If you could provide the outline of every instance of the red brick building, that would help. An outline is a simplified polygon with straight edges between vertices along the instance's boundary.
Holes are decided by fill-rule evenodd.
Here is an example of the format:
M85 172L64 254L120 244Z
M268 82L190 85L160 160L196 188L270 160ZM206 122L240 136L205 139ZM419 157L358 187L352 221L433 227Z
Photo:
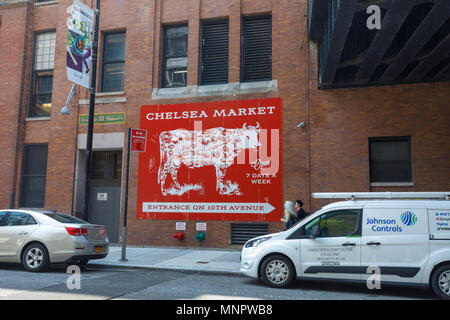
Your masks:
M448 1L412 1L408 4L396 0L372 1L380 11L381 29L368 29L365 21L372 15L366 11L371 1L361 1L251 0L161 0L143 1L101 0L98 72L95 115L90 222L107 224L111 240L119 242L124 209L127 128L140 128L141 106L282 98L282 200L303 199L307 211L317 210L323 203L311 199L311 192L378 191L445 191L450 189L450 70L449 49L450 19ZM0 128L1 142L0 207L43 208L81 216L83 205L86 138L89 90L78 87L70 106L70 116L61 113L72 84L66 75L67 24L73 0L44 1L0 0ZM253 221L193 219L137 219L139 156L133 152L130 159L128 215L128 243L137 245L227 247L241 243L240 237L284 229L281 221ZM194 238L197 222L206 222L206 238L202 243ZM185 239L180 241L172 237L176 232L176 222L186 222ZM283 213L281 200L275 207L281 219ZM90 7L95 7L95 0L81 0Z

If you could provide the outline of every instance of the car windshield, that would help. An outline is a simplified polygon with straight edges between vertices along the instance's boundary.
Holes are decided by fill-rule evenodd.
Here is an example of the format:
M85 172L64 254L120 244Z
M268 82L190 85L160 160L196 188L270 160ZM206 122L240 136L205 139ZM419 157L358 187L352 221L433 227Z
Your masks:
M52 213L42 213L49 217L59 222L64 223L71 223L82 224L86 224L88 223L78 218L64 214Z

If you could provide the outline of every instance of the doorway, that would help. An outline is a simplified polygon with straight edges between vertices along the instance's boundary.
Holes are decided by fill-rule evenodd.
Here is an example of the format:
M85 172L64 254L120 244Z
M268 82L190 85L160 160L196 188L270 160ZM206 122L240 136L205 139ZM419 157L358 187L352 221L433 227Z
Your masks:
M90 195L89 202L90 209L89 218L89 222L95 224L105 225L108 231L108 237L111 243L119 243L120 208L121 202L122 159L122 151L93 151L92 158Z

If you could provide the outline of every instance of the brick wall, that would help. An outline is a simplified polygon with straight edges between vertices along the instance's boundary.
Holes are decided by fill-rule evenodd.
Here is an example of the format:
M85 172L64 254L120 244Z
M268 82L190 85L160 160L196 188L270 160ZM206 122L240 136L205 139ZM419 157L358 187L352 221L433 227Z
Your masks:
M21 92L24 78L25 66L23 65L25 52L28 12L28 7L26 3L15 2L10 5L5 2L0 8L0 39L1 43L0 52L0 121L0 175L1 179L0 188L0 207L5 208L9 207L11 192L12 194L16 185L15 176L16 164L19 160L16 156L16 150L20 137L19 125L21 116L21 110L25 103Z
M317 61L314 48L312 48L310 62L310 95L311 117L310 121L311 149L311 192L418 191L446 191L450 189L450 130L449 83L446 82L331 90L317 90ZM411 144L413 175L413 186L396 187L398 186L371 187L369 171L369 137L388 137L391 136L411 136ZM323 202L313 201L312 209L318 209Z
M117 30L126 30L125 102L96 103L96 113L125 112L126 124L94 126L94 133L125 132L128 127L139 127L139 112L142 105L279 97L283 98L283 192L285 200L304 199L307 212L316 209L323 203L309 199L312 192L349 191L381 191L388 190L425 191L450 189L449 106L449 83L443 83L317 91L317 52L313 44L308 42L306 27L307 0L260 1L246 0L168 0L136 1L101 0L99 71L100 71L103 33ZM9 63L2 63L0 76L1 138L1 163L0 206L7 206L14 179L20 184L20 159L24 143L49 143L49 149L45 207L69 213L73 211L73 200L77 134L86 133L87 127L78 125L78 114L88 114L88 105L77 105L67 117L60 113L72 84L66 80L65 50L67 7L72 4L72 0L59 0L57 4L30 6L31 32L56 29L57 35L51 119L45 121L23 121L23 136L17 157L15 152L18 117L21 95L27 104L31 74L32 44L27 47L25 73L22 81L24 42L25 26L26 6L0 7L2 21L0 39L11 44L7 50L0 46L0 57ZM240 53L241 15L271 13L273 26L273 79L277 81L278 89L267 93L160 100L152 100L152 90L160 85L162 24L189 23L188 86L198 85L200 20L228 17L230 27L229 82L238 82L240 77ZM128 220L128 244L182 246L230 247L230 221L207 221L206 241L200 243L194 238L196 221L187 221L186 239L181 241L171 238L175 231L175 220L166 221L136 220L138 156L134 153L131 157ZM414 187L371 188L369 178L368 140L370 136L412 136ZM87 89L78 89L73 102L89 98ZM285 226L280 222L271 222L270 232L281 230ZM306 122L306 128L295 127L301 120ZM96 1L82 1L93 8ZM19 166L15 177L13 169L16 162ZM16 198L20 195L17 187Z

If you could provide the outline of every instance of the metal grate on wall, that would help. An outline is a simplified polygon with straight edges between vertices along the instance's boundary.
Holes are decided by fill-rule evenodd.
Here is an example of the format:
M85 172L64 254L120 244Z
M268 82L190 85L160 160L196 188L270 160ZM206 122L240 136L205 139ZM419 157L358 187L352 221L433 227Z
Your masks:
M228 19L224 21L218 21L203 23L202 28L202 40L201 63L201 85L228 83L228 64L229 42L229 26Z
M243 18L242 49L241 81L244 82L272 80L272 21L271 16L253 16Z
M93 153L91 169L91 179L95 180L99 179L102 180L104 179L109 180L120 179L122 172L122 153L117 151L94 151Z
M231 223L231 245L242 245L249 240L256 237L267 234L269 233L268 224L260 224L238 223Z

